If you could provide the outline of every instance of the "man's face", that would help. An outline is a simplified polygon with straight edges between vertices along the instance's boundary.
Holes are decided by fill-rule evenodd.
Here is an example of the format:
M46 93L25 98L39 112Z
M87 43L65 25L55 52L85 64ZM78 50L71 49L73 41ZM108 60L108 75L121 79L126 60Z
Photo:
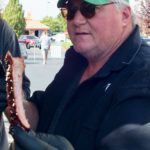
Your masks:
M95 16L89 19L84 17L79 10L76 13L73 19L67 21L68 32L70 36L72 42L76 51L84 55L85 56L92 56L100 54L100 55L104 55L108 53L112 49L118 46L116 45L119 44L125 29L124 24L126 22L125 19L124 12L120 10L115 7L115 4L108 4L110 5L98 6L96 10Z

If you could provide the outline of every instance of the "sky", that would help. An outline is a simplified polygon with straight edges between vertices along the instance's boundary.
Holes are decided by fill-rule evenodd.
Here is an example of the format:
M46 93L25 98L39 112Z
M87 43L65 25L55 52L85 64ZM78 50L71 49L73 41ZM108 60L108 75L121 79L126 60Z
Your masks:
M58 8L57 7L57 1L59 0L19 0L20 4L22 4L25 15L26 17L26 15L29 11L32 15L33 19L35 19L40 20L46 16L56 17L59 13L60 12ZM9 0L4 0L5 2L6 5Z

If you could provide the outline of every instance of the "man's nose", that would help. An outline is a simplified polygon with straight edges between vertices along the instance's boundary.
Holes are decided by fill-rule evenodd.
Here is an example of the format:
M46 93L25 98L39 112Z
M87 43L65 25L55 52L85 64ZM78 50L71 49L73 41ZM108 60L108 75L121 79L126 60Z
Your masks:
M74 23L78 25L78 24L82 24L86 22L86 18L84 17L80 11L81 10L77 10L75 14L73 19Z

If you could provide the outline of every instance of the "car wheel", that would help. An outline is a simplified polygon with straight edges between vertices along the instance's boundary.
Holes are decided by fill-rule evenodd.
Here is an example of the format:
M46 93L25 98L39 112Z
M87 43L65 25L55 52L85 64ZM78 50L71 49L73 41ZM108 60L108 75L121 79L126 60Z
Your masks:
M26 46L27 49L30 49L30 45L28 43Z

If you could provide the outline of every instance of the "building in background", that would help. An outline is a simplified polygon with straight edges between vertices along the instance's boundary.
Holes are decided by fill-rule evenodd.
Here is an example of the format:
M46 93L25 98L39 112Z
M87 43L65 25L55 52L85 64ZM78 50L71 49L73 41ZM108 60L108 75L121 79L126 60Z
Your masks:
M25 32L26 34L30 34L34 35L38 37L40 37L41 33L44 31L49 31L49 27L43 24L38 20L34 20L32 17L32 14L29 12L28 11L26 18L25 16L26 23Z

